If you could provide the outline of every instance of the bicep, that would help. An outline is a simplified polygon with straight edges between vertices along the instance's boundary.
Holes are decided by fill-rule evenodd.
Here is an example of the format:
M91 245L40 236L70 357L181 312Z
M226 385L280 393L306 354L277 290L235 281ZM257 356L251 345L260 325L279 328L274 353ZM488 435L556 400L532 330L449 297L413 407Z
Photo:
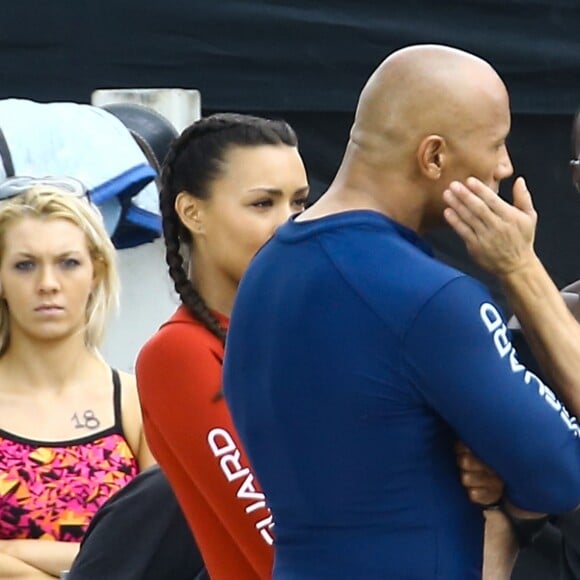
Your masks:
M122 388L122 417L123 429L128 443L136 458L140 472L156 463L147 443L144 433L141 406L137 391L136 380L134 376L126 373L120 373Z

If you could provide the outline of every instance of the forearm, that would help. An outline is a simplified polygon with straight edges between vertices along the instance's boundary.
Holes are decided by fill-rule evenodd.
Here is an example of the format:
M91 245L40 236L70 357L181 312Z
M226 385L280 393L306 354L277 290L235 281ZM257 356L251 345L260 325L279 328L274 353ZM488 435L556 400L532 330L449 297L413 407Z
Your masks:
M485 527L484 550L482 580L507 580L510 578L513 566L518 553L518 546L516 538L511 525L505 515L498 510L485 510Z
M536 257L524 267L512 273L504 274L501 278L507 297L520 323L532 350L550 383L557 390L560 397L564 399L573 414L580 415L580 326L568 309L558 290L539 260Z
M35 580L52 579L59 576L54 576L46 573L18 559L3 553L0 553L0 580Z
M0 541L0 549L2 553L20 561L31 567L43 572L53 577L58 577L61 571L69 569L79 550L79 544L74 542L48 541L33 539L18 539L16 540L4 540Z

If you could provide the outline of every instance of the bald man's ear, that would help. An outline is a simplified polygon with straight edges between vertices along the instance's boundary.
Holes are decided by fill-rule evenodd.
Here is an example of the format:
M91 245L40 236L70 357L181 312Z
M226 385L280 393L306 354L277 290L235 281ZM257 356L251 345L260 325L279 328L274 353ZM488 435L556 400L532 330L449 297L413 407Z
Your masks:
M182 191L176 196L175 205L174 204L175 210L180 220L187 229L194 235L204 234L205 228L204 230L203 210L203 201L195 197L184 191Z
M442 173L447 152L447 146L444 138L438 135L428 135L420 142L417 152L417 159L421 173L429 179L434 180L439 179Z

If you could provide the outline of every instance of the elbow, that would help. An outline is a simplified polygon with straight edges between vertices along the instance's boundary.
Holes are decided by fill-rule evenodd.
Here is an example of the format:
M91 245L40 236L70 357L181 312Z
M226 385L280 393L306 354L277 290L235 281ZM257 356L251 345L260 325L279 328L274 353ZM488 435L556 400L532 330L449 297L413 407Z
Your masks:
M511 484L506 482L505 495L514 505L524 510L541 513L560 514L574 510L580 503L580 462L577 457L575 460L564 462L560 461L557 465L552 462L543 465L541 470L537 470L534 474L527 473L524 480Z

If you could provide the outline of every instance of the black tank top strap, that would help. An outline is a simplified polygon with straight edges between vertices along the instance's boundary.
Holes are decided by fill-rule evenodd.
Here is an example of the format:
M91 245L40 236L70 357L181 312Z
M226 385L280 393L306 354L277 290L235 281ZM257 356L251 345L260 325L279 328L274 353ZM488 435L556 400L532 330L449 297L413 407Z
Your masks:
M119 374L116 369L112 369L112 377L114 389L114 410L115 428L119 433L123 434L122 419L121 392L121 382Z

